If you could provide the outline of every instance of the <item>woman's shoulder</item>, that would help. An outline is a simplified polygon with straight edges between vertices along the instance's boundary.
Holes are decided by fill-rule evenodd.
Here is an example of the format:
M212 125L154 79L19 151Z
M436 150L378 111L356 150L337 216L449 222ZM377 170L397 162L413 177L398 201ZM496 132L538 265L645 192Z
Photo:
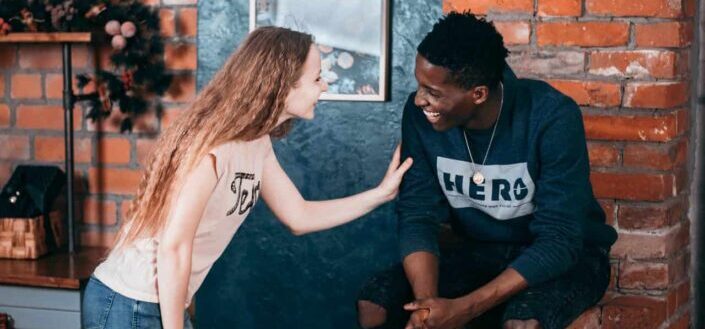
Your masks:
M272 148L271 139L269 135L265 135L256 139L247 141L241 140L232 140L221 143L211 148L210 152L217 156L219 155L242 156L242 152L256 154L261 152L265 153Z

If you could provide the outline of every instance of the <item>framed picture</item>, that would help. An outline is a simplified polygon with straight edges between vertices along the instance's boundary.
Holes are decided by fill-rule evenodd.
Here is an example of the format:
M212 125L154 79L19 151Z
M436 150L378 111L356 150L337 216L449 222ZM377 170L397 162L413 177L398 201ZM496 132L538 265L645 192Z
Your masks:
M389 0L320 0L312 1L290 0L250 0L250 31L261 26L278 26L312 34L321 52L322 68L321 77L328 82L329 90L321 96L322 100L371 101L387 101L387 74L388 58L387 49Z

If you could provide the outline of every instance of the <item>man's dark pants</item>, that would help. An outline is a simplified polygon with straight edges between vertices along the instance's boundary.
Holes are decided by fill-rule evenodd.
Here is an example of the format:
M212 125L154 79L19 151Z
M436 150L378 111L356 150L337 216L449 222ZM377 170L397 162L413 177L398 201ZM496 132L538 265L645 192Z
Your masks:
M609 250L601 247L585 246L575 266L557 278L526 289L503 304L491 310L472 322L470 328L501 328L504 321L511 319L523 320L532 319L538 320L543 329L552 329L565 328L583 312L598 302L602 297L609 283L610 275ZM461 246L442 249L439 261L439 296L445 298L456 298L471 292L497 277L522 251L527 245L481 242L464 242ZM403 310L403 305L413 300L413 293L400 263L372 277L363 287L357 300L370 301L385 308L387 312L387 322L379 328L403 328L408 319L409 312Z

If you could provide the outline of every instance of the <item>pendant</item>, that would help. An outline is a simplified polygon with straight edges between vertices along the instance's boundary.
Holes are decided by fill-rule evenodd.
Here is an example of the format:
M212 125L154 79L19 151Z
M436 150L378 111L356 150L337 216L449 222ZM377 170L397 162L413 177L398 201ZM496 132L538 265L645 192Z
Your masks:
M473 182L477 185L483 184L485 180L485 178L482 174L482 173L478 171L474 173L472 177Z

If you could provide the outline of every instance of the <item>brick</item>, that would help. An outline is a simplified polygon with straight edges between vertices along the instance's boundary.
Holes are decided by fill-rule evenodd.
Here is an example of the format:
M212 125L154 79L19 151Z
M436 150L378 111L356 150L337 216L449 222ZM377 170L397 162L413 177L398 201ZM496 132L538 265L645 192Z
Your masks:
M177 45L173 44L167 44L165 48L165 60L167 68L172 69L191 70L195 70L197 66L197 47L193 44L181 44Z
M0 45L0 68L4 69L8 69L14 67L16 63L16 59L17 45L12 45L7 44L3 45Z
M451 11L458 11L460 12L469 10L476 15L485 15L489 13L518 13L533 14L533 0L477 0L473 1L461 0L444 0L442 6L443 12L447 13Z
M590 142L588 145L589 158L591 166L604 166L609 167L616 166L618 162L619 158L619 151L614 145L610 144L597 143Z
M648 141L666 142L672 140L687 130L687 111L678 111L664 115L636 116L630 115L626 116L608 115L585 115L584 120L587 139L596 140Z
M108 117L99 119L94 121L89 119L87 121L87 131L97 131L104 132L119 133L122 120L125 116L116 108L114 108Z
M617 46L626 45L628 41L629 29L629 24L620 22L544 22L537 25L537 42L539 46L569 46L600 47Z
M661 232L651 233L633 233L620 231L618 239L611 249L611 256L616 258L638 260L667 258L678 252L689 243L689 226L687 222L683 222L677 226Z
M152 139L137 139L136 148L137 161L141 168L147 168L148 164L147 162L156 145L156 140Z
M135 118L133 126L133 132L138 133L154 134L158 133L159 127L159 120L156 113L154 111L150 111L136 118Z
M96 48L96 58L98 62L97 64L98 68L109 70L114 68L110 58L114 51L110 46L105 46Z
M194 75L191 73L186 74L175 75L171 84L164 98L167 101L186 102L190 101L194 99L196 94L196 83Z
M687 151L687 139L682 139L678 144L627 144L624 149L623 158L623 163L625 167L630 167L643 169L666 170L672 169L676 166L681 165L685 163Z
M62 99L63 95L63 74L47 74L45 78L45 96L49 99ZM95 88L93 82L91 82L82 89L78 89L78 81L74 76L73 81L73 90L75 94L86 93L90 93L95 91Z
M34 142L34 159L39 161L52 162L63 162L65 158L65 154L64 137L46 136L36 136ZM74 163L91 163L92 145L90 138L74 138Z
M681 17L683 13L683 9L680 0L641 0L637 1L629 0L586 0L586 10L588 14L599 16L622 17L632 16L641 17L651 17L672 18Z
M131 145L128 139L120 137L115 138L107 137L103 137L98 140L97 157L99 163L110 164L126 164L130 162Z
M667 288L669 284L669 266L667 263L635 262L626 260L620 264L619 277L619 287L622 289L637 289L662 290Z
M92 68L93 48L87 45L81 44L72 45L71 52L71 59L73 69Z
M96 168L94 167L89 169L88 185L90 193L103 194L113 194L130 195L136 193L141 178L141 174L140 170L104 168Z
M684 0L683 7L684 5L684 12L685 16L689 18L694 17L696 16L697 10L697 0Z
M140 0L140 2L146 5L151 6L155 6L160 5L160 0Z
M598 107L611 107L620 105L621 101L621 94L620 85L616 83L612 83L593 81L569 80L548 80L547 82L560 91L574 99L580 105L586 105Z
M16 126L20 128L33 129L64 130L64 111L62 107L58 105L20 105L16 111ZM74 130L80 130L82 123L82 113L78 110L74 110Z
M599 307L592 307L584 312L565 329L601 329L600 322L601 312Z
M121 202L120 207L120 218L121 222L125 222L127 220L129 213L130 207L132 200L125 200Z
M62 68L62 49L59 45L31 44L21 45L19 51L19 64L21 68L46 69L58 69ZM72 66L75 68L81 68L88 67L89 61L89 51L86 46L74 45L71 52L72 56Z
M103 247L107 248L111 247L113 243L116 236L116 232L104 232L92 230L90 231L85 231L81 232L81 245L89 247Z
M608 286L607 291L600 301L599 303L603 305L607 301L613 298L612 296L612 292L617 291L617 279L619 271L619 259L615 260L610 260L610 280Z
M567 51L553 51L549 52L545 51L531 52L525 52L511 53L507 60L509 64L516 73L520 75L562 75L579 74L583 72L585 63L585 54L581 52Z
M553 16L581 16L582 12L582 4L581 0L538 0L538 9L537 14L542 17Z
M665 300L644 296L621 296L613 299L603 307L602 326L603 329L623 329L628 328L651 329L658 328L666 319L666 304Z
M674 320L671 320L671 324L668 327L668 329L689 329L691 324L690 312L691 311L687 310L681 314L677 316Z
M687 82L644 82L642 83L628 83L625 89L624 102L624 107L651 108L674 108L687 102L689 98L689 88Z
M672 226L679 222L684 216L686 209L683 200L675 200L670 202L653 204L629 203L624 203L620 204L617 214L618 224L621 229L636 230L653 230L660 229Z
M677 190L674 175L670 173L632 173L610 172L592 172L590 177L595 195L599 198L611 198L625 200L658 201L675 196Z
M163 8L159 10L160 24L160 32L162 36L167 37L173 37L176 33L175 34L176 29L175 20L175 10Z
M663 22L661 23L647 23L635 25L635 39L637 47L686 47L690 45L693 39L694 28L692 24L688 22Z
M5 184L9 179L11 175L12 169L13 171L13 166L11 161L0 161L0 184Z
M28 160L30 153L29 154L30 147L29 138L26 136L4 135L0 135L0 145L3 145L0 148L0 159L21 160Z
M181 36L190 37L196 37L197 33L197 24L198 12L196 8L183 8L179 10L178 17L176 23L178 31Z
M21 74L13 74L11 78L11 97L14 98L29 99L42 98L42 93L41 74Z
M606 223L611 226L614 226L616 217L615 215L617 211L617 207L614 200L606 200L602 199L597 201L605 213L606 217Z
M186 110L186 109L181 108L177 108L171 107L173 108L168 108L164 109L164 110L161 117L161 126L162 130L166 129L167 128L179 118Z
M689 280L685 280L685 281L681 283L676 287L677 297L676 301L676 305L688 305L690 300L690 284Z
M677 66L682 64L679 60L677 52L670 51L648 50L639 50L637 51L603 51L595 52L590 55L590 60L589 73L597 75L635 78L672 78L677 75L681 69Z
M530 40L530 36L531 28L530 23L525 21L495 21L494 24L499 33L503 36L503 40L506 45L521 45L528 44Z
M5 104L0 104L0 127L9 127L10 123L10 108Z
M102 200L95 198L86 198L83 203L82 211L83 209L83 222L87 224L95 224L111 226L116 224L117 212L117 207L115 201L107 200Z

